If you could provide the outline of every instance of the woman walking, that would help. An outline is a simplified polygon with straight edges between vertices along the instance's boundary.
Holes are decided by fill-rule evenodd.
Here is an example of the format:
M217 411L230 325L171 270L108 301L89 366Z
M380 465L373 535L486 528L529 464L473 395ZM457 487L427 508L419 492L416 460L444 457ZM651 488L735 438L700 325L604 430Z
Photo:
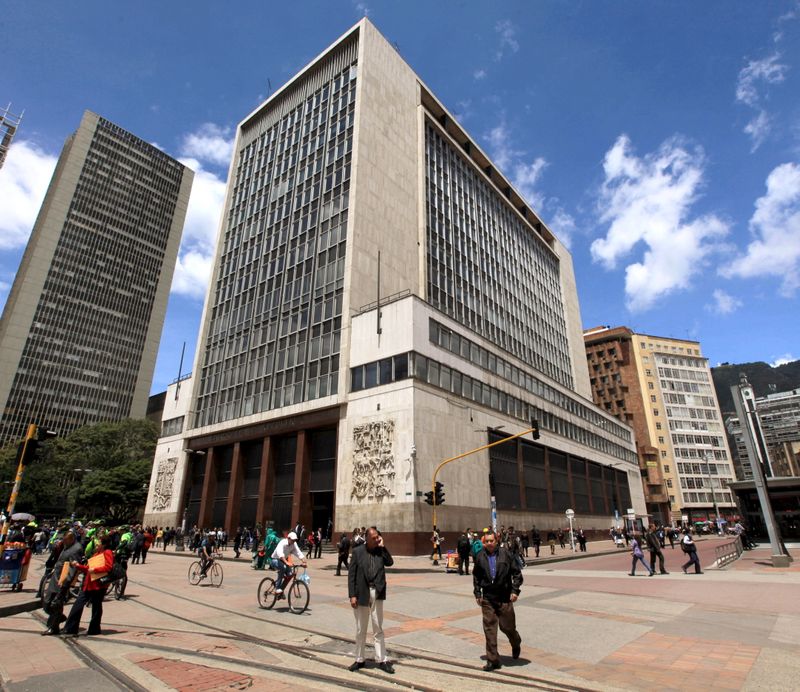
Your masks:
M102 557L102 563L97 566L82 565L74 561L69 564L85 574L82 589L70 612L63 630L65 635L77 636L81 617L87 602L91 604L92 613L87 633L89 635L101 635L101 621L103 609L103 600L108 586L102 582L101 577L108 573L112 568L114 561L113 553L110 548L111 542L109 537L104 535L97 543L94 555L89 562L101 562L96 557Z
M632 559L631 570L628 576L635 576L635 571L637 566L637 562L640 561L647 571L650 577L654 576L654 571L650 569L644 558L644 556L639 543L640 534L634 532L632 536L631 544L631 551Z

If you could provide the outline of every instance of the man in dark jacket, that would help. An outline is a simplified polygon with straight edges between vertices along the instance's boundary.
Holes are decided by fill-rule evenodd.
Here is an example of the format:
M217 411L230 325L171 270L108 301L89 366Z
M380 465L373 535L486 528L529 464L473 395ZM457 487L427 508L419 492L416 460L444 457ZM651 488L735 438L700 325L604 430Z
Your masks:
M653 523L650 527L646 535L646 541L649 552L650 560L650 566L651 572L655 572L656 559L659 559L659 568L662 575L668 574L665 568L664 557L661 547L661 543L659 539L657 526Z
M62 581L61 577L64 565L81 558L83 554L83 546L77 541L74 533L68 531L60 543L58 556L53 566L52 574L43 594L43 602L48 615L47 628L41 635L58 635L60 631L60 625L66 618L63 614L64 606L68 593L69 588L75 575L75 569L71 568Z
M386 584L385 567L393 565L393 558L383 543L383 539L376 527L370 527L366 532L366 543L358 546L353 550L348 571L348 592L352 609L353 607L356 623L356 660L349 667L349 671L356 671L364 667L364 655L368 622L371 618L374 641L375 659L380 669L389 674L393 674L394 670L387 657L383 629L383 602L386 597Z
M457 544L457 550L459 559L458 574L461 575L465 573L469 577L469 561L472 544L469 536L470 530L468 529L462 533Z
M521 649L521 637L517 631L513 603L517 600L523 580L518 563L506 549L498 547L497 536L491 532L484 535L483 540L484 550L475 557L473 569L474 596L482 610L483 625L486 643L486 660L485 671L492 671L501 667L497 646L497 627L507 636L512 647L512 658L518 659Z

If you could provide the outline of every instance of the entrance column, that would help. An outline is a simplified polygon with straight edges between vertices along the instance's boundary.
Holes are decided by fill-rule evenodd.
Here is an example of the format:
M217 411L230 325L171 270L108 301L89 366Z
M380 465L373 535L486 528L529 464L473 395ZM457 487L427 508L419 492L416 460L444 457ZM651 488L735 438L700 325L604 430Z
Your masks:
M553 487L550 467L549 448L545 446L544 451L544 463L546 484L547 500L547 512L553 512Z
M205 472L198 519L198 529L210 528L217 484L216 473L215 447L207 448Z
M294 491L292 505L292 527L300 523L307 527L311 527L312 513L309 490L310 484L310 455L307 432L303 429L297 433L296 459L295 466Z
M239 523L242 489L244 477L243 468L243 462L241 452L241 442L235 442L233 450L233 454L226 509L224 526L226 531L230 534L235 533Z
M265 527L268 518L272 519L272 512L274 489L274 481L275 477L274 468L274 462L272 450L272 438L268 436L263 439L262 455L258 491L258 499L256 515L256 521L261 523Z

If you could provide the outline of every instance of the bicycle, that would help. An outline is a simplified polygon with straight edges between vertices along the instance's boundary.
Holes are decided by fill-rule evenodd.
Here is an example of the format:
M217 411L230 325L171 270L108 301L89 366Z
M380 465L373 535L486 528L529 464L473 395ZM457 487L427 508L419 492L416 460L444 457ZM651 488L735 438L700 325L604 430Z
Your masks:
M207 568L205 574L208 579L211 586L217 587L221 586L223 579L223 571L221 566L215 558L210 559L211 564ZM202 567L200 561L195 561L191 563L188 574L189 583L192 585L198 585L202 579Z
M283 593L280 597L286 596L289 608L292 613L301 614L307 609L310 599L309 583L310 579L305 566L297 566L286 580ZM263 609L272 609L279 596L276 592L276 581L270 577L265 577L259 584L257 594L259 606ZM302 569L302 573L296 574L298 569Z

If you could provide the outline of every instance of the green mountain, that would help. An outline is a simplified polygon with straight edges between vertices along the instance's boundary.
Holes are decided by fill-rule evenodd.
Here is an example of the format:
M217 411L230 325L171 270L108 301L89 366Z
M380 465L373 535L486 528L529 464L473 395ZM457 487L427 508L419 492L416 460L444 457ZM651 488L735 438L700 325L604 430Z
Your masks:
M765 396L777 392L787 391L800 387L800 359L775 367L763 362L732 364L726 363L711 369L714 384L722 413L735 413L731 391L731 386L738 384L741 372L746 374L749 382L753 388L757 397Z

